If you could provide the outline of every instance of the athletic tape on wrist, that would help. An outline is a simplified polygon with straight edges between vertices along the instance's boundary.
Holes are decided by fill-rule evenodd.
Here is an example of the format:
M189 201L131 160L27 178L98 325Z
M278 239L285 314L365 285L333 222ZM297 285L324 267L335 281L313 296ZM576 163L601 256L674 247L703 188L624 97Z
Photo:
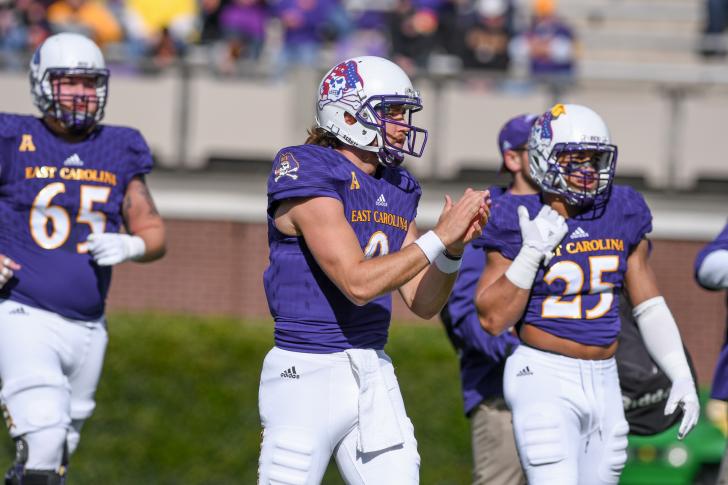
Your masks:
M131 236L129 240L130 259L135 260L140 258L144 256L146 251L146 245L144 241L141 237L137 236Z
M451 274L456 272L460 269L462 261L462 257L454 259L451 257L449 257L443 252L437 256L434 261L435 266L442 272L446 274Z
M418 245L425 255L430 263L431 264L435 261L438 256L442 254L445 249L445 246L434 231L430 230L414 241L414 244Z
M528 290L532 289L533 282L538 271L543 255L541 252L531 247L523 246L514 260L506 271L505 276L516 286L523 289Z

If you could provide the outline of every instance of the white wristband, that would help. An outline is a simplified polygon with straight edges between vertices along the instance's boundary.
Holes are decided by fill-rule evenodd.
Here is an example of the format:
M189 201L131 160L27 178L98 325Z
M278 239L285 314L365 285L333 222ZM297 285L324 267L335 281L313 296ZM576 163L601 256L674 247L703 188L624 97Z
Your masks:
M447 256L445 252L443 251L435 258L434 263L437 268L443 273L448 274L456 273L460 269L462 261L462 257L455 258Z
M434 231L430 230L414 241L414 244L418 245L425 255L430 263L433 263L440 254L445 250L445 246Z
M129 252L129 260L135 260L139 259L145 255L146 251L146 246L144 241L141 237L137 236L130 236L127 247Z
M516 286L523 289L528 290L532 288L534 280L544 256L539 250L527 246L523 246L514 260L506 271L505 276Z

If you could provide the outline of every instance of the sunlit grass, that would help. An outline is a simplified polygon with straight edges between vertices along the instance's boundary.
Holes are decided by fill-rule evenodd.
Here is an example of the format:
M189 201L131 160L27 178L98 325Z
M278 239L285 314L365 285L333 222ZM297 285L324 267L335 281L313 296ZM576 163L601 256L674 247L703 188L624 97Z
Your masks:
M69 484L129 484L190 485L255 484L260 435L257 405L258 381L263 357L272 345L272 323L265 321L241 321L233 319L151 314L113 314L109 319L110 340L104 372L97 395L97 411L83 430L81 443L69 470ZM441 328L434 326L394 326L386 350L393 359L408 411L414 423L422 462L421 484L467 484L470 478L470 457L467 421L462 415L457 360ZM8 438L0 451L2 467L8 466L12 458L12 447ZM343 484L332 464L324 480L325 484Z

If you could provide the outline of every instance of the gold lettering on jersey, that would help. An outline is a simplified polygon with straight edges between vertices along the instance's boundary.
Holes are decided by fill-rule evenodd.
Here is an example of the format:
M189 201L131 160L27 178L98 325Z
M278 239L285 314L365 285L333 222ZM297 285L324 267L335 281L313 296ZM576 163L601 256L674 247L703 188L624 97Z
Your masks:
M571 254L611 250L620 252L624 251L624 242L620 239L596 239L594 240L587 240L567 243L564 247L567 253ZM561 244L556 251L557 256L561 256Z
M60 168L52 166L30 166L25 168L25 179L58 179L97 182L114 186L117 186L117 178L115 173L103 170L65 167Z
M351 179L350 190L356 190L360 189L360 185L354 171L352 171L351 174Z
M23 134L20 145L18 150L21 152L35 152L36 148L34 144L32 139L32 135L28 134Z
M34 167L25 167L25 178L28 179L38 178L43 179L51 179L56 178L57 167L49 166L38 166Z
M68 180L90 181L108 184L113 186L117 185L116 175L114 173L102 170L64 167L60 169L59 174L60 178Z
M371 222L371 210L352 210L351 217L351 222Z
M409 223L407 219L401 216L381 211L363 210L352 210L350 218L351 222L374 222L394 227L402 230L407 231Z
M408 225L408 221L404 217L386 212L378 211L373 211L373 219L375 222L387 225L398 228L404 231L407 231Z

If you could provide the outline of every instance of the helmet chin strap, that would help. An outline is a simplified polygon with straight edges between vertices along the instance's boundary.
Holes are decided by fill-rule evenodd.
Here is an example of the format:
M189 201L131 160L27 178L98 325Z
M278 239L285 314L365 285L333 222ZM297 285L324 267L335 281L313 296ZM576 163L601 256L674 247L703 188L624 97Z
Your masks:
M378 145L371 145L366 148L368 151L377 152L379 164L389 167L395 167L400 165L404 160L404 154L393 149L387 146L381 133L377 132L375 139Z
M404 160L404 154L400 152L395 152L390 149L384 147L379 150L378 155L379 162L384 165L390 167L395 167L400 165Z

